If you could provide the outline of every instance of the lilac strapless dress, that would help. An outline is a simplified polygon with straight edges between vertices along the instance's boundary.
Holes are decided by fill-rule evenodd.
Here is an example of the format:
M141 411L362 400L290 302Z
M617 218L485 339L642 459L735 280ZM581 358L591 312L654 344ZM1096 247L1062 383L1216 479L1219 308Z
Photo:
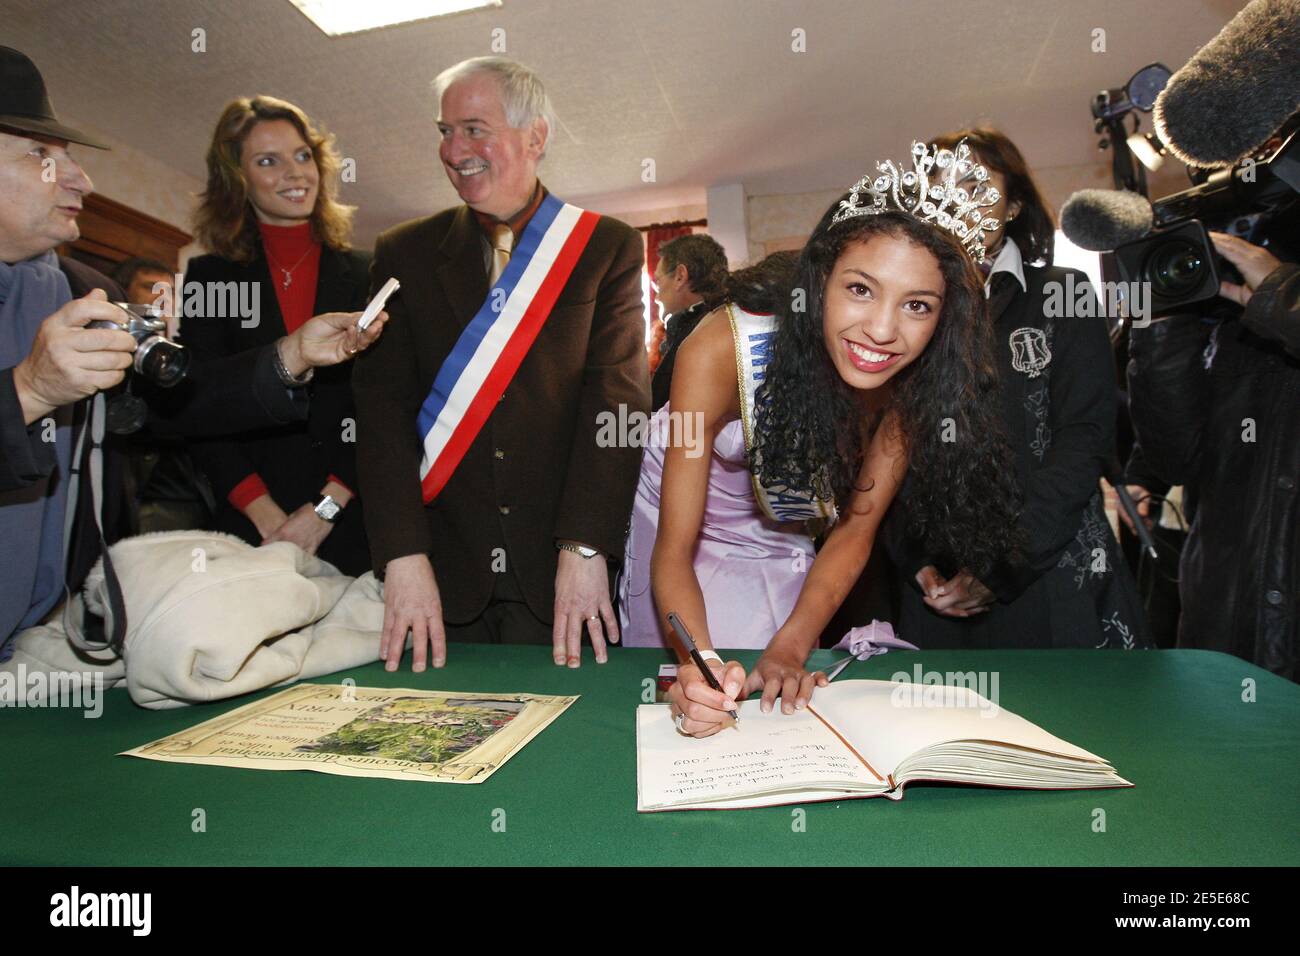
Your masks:
M704 517L692 564L706 603L709 633L715 648L764 648L793 609L814 556L814 546L800 522L778 523L763 514L756 503L746 462L742 422L738 419L722 427L712 447ZM666 404L652 419L642 463L625 551L625 564L619 590L620 627L624 645L637 647L669 647L651 587L651 558L657 532L668 408Z

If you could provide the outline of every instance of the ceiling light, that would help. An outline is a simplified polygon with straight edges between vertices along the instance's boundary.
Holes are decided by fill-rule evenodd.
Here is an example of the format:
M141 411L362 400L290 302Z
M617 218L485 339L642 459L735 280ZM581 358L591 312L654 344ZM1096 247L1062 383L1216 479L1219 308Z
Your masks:
M502 0L363 0L291 0L294 6L326 34L335 36L364 31L476 9L502 6Z

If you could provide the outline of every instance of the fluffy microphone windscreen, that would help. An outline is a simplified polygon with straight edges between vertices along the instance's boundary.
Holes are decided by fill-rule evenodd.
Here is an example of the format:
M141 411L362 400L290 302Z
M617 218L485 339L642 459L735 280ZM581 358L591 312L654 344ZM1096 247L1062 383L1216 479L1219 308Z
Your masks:
M1086 250L1102 252L1111 250L1147 235L1152 228L1154 215L1150 202L1139 194L1126 191L1090 189L1076 192L1064 204L1060 212L1061 229L1072 242Z
M1253 0L1172 76L1154 105L1154 123L1159 134L1174 155L1185 163L1203 167L1228 167L1257 151L1300 107L1300 0Z

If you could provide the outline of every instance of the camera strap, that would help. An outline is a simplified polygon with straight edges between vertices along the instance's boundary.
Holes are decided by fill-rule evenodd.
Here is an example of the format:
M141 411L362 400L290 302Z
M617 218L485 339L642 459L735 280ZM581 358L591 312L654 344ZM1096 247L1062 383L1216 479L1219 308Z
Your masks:
M90 639L79 628L69 627L65 614L65 631L73 645L88 651L110 650L115 656L122 657L127 625L124 596L110 554L103 529L104 481L104 460L103 443L107 428L107 400L101 391L90 400L86 420L77 437L72 460L73 466L69 484L68 503L65 514L65 542L71 542L82 493L81 481L89 481L92 507L91 515L99 545L109 612L111 616L111 633L102 641ZM88 454L84 448L88 437L90 442ZM79 466L84 462L86 467L84 472Z

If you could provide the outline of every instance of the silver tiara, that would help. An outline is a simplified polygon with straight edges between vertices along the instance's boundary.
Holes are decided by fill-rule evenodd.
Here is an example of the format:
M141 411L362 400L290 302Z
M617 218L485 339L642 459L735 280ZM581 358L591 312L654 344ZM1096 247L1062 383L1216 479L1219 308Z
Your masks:
M983 263L986 257L981 233L996 230L1000 224L996 218L985 216L982 210L996 204L1001 195L990 182L988 169L973 160L970 148L964 138L953 150L930 147L919 141L912 142L912 169L902 173L892 160L877 162L878 176L866 175L851 188L849 199L840 201L840 208L831 219L833 224L858 216L900 211L946 230L955 236L976 263Z

